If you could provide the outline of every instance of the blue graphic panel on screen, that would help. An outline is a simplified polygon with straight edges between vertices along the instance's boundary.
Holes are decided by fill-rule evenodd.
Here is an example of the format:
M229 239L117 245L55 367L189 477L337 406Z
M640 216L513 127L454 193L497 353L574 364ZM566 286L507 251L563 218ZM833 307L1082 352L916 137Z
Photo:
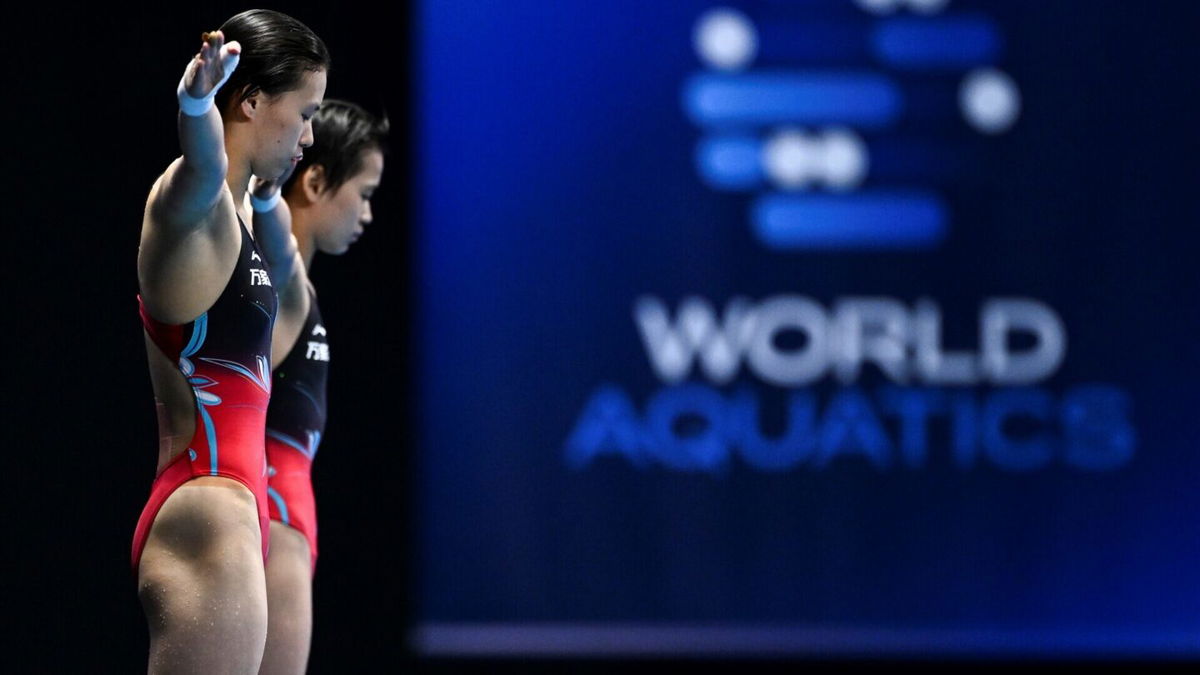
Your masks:
M748 224L764 246L779 251L929 249L944 241L952 217L937 192L953 179L956 166L978 164L983 160L952 137L964 125L981 135L998 135L1012 128L1020 114L1020 93L1013 79L997 67L1004 54L1000 28L986 14L951 10L946 0L856 0L854 4L867 19L816 20L802 13L782 20L776 12L762 22L734 7L715 7L698 16L693 31L693 48L706 70L688 77L682 88L682 106L689 119L703 131L694 157L699 178L712 189L749 194ZM935 122L929 138L893 137L897 124L914 120ZM789 61L789 67L755 68L755 61L763 52ZM940 88L957 91L956 102L930 93ZM862 69L863 54L874 64L874 69ZM957 103L958 111L937 109Z

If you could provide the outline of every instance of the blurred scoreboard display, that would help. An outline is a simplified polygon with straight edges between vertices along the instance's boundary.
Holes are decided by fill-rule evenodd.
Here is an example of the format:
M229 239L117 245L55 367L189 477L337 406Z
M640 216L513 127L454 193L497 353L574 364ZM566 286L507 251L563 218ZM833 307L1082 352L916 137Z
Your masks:
M772 654L1200 656L1200 338L1196 132L1197 7L1184 3L891 0L584 2L437 0L417 10L418 476L416 648L428 654Z

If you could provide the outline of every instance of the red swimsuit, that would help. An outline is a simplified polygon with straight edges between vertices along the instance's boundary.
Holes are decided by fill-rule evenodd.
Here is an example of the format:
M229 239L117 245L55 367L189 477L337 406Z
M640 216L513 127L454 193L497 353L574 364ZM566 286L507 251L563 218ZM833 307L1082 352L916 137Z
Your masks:
M239 217L242 241L237 264L223 292L210 309L188 324L176 325L161 323L150 316L139 298L139 309L144 329L161 351L178 366L193 391L195 407L195 432L186 450L173 459L155 478L148 501L137 524L132 545L132 563L135 574L151 526L162 504L181 484L199 476L221 476L241 482L256 496L265 558L268 545L268 524L264 432L271 387L270 358L271 336L278 300L261 253Z

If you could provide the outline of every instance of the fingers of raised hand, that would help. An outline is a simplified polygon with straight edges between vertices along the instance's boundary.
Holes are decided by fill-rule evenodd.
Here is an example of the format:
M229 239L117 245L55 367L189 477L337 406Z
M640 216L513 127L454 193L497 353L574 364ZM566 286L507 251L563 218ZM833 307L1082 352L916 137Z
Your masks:
M202 56L206 62L210 60L217 61L219 56L220 62L226 62L232 57L236 57L240 55L240 43L235 40L226 43L224 35L220 30L203 34L204 41L202 45Z
M217 89L227 80L237 67L240 56L241 45L236 41L225 42L225 37L221 31L202 33L202 44L200 50L188 65L180 85L180 94L199 100L212 97Z
M213 49L213 44L221 39L220 31L202 33L202 45L189 67L186 86L188 94L197 98L202 97L208 93L219 77L215 78L212 76L214 64L218 59L213 57L219 53L219 47Z
M206 32L202 34L202 45L197 55L197 59L200 63L200 67L209 70L218 59L216 58L220 53L221 46L223 42L223 37L219 30L211 32Z
M205 96L221 83L236 68L240 55L240 44L236 41L224 42L224 34L220 31L202 33L203 42L200 51L194 60L193 71L190 84L187 88L190 95L197 97Z
M218 30L216 31L206 32L202 34L202 40L205 46L210 47L216 54L224 43L224 36L222 32Z

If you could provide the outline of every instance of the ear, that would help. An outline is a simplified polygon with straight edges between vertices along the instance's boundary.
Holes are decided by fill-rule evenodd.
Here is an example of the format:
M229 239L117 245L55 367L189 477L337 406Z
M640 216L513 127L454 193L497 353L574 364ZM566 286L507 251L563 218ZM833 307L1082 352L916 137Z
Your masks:
M326 174L323 166L319 164L313 164L306 168L304 173L300 178L300 182L302 186L305 198L310 202L316 202L321 196L325 190L326 182Z
M238 107L240 113L247 119L254 119L260 109L264 99L262 90L254 86L240 103ZM249 88L252 85L245 85Z

